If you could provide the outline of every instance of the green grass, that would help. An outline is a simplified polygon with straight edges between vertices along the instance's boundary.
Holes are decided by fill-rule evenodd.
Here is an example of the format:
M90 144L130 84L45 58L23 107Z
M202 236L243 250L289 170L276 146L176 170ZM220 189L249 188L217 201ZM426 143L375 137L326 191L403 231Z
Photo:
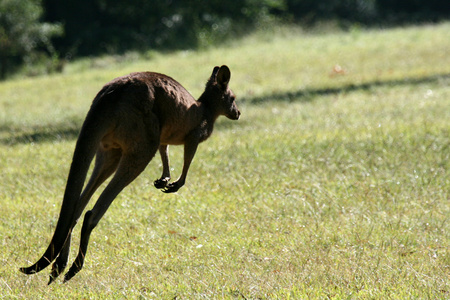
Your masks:
M64 74L0 82L0 240L2 244L0 274L0 297L32 299L112 299L243 299L328 299L448 299L450 295L450 172L450 91L449 22L441 25L383 30L309 34L294 28L280 28L268 33L258 33L219 49L167 54L150 53L144 56L106 57L75 62L67 66ZM151 70L168 74L177 79L195 95L199 95L213 66L228 63L232 72L231 85L238 97L243 118L236 122L220 118L212 137L199 147L185 186L176 195L165 195L152 187L152 181L161 174L159 158L154 159L143 174L120 194L93 233L84 269L68 283L46 286L49 269L31 277L21 274L17 268L36 262L47 246L55 226L77 133L95 93L109 80L132 71ZM173 175L181 173L183 148L171 147ZM75 232L71 261L77 250L80 228L78 224ZM345 72L335 73L338 64Z

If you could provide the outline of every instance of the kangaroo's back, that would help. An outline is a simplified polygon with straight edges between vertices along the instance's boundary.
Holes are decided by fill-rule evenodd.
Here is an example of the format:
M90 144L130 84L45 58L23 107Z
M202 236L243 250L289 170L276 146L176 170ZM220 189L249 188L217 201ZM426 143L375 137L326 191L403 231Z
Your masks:
M178 82L174 79L166 75L153 72L140 72L136 73L132 73L126 76L120 77L110 82L109 85L122 88L123 92L121 93L122 103L129 103L143 110L151 109L152 113L158 118L161 132L160 138L161 143L174 144L183 144L185 136L194 128L198 126L201 121L204 111L192 95ZM135 86L145 86L146 91L140 91Z

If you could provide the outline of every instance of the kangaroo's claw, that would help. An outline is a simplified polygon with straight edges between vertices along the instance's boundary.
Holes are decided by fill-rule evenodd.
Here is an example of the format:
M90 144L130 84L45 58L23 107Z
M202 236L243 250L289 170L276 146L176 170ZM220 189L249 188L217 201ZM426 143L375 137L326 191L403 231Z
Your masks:
M52 267L52 270L49 279L48 285L49 285L62 273L66 266L67 265L63 264L59 265L55 262Z
M54 276L53 275L52 273L49 277L49 281L48 281L47 285L49 285L54 282L54 281L58 275Z
M165 193L173 193L178 191L182 186L182 185L177 182L175 182L168 184L162 191Z
M52 271L49 277L48 285L49 285L58 277L60 273L58 269L57 268L53 267Z
M165 178L161 178L154 181L154 185L157 189L161 189L166 188L169 182L170 178L171 177L163 177Z
M77 274L80 270L75 264L73 264L67 273L66 273L64 277L64 281L62 282L66 283L68 281Z

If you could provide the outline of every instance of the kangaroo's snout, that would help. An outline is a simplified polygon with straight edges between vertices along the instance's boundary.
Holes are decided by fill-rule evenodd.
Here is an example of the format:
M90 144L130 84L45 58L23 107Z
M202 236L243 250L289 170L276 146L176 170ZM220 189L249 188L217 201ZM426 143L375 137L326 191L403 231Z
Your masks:
M239 110L239 109L236 108L232 110L227 114L226 113L226 117L232 120L239 120L241 113Z
M239 120L241 113L238 109L237 112L235 120Z

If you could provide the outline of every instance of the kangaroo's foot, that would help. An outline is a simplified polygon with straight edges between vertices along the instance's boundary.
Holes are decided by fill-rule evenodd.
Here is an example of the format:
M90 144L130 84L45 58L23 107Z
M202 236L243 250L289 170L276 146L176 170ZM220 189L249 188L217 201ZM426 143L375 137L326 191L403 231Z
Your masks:
M175 182L167 184L165 188L161 190L165 193L173 193L178 191L178 190L185 184L178 181Z
M154 186L158 189L163 189L167 187L170 180L170 177L161 177L161 178L154 181Z
M64 283L66 283L68 281L78 273L81 269L81 267L80 267L74 263L66 274L65 273L64 279Z
M59 264L56 262L53 264L51 273L49 279L48 285L50 285L64 270L67 264L67 259L66 262L61 264Z
M69 234L68 238L67 238L62 250L56 259L52 266L52 270L50 275L48 285L50 285L64 270L67 265L68 260L69 256L71 238L71 234Z

